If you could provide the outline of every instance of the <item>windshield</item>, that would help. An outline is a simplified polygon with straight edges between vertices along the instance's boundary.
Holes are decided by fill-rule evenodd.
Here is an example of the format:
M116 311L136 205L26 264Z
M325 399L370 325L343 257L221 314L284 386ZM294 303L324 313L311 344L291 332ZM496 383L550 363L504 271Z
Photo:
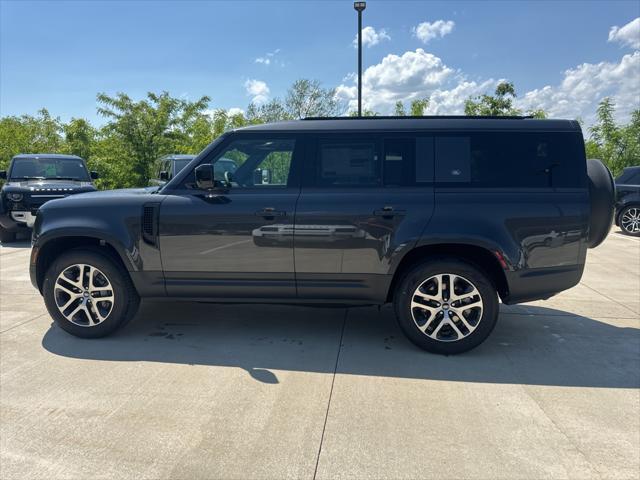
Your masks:
M13 161L9 177L10 180L47 179L90 181L88 172L82 160L70 158L20 158Z

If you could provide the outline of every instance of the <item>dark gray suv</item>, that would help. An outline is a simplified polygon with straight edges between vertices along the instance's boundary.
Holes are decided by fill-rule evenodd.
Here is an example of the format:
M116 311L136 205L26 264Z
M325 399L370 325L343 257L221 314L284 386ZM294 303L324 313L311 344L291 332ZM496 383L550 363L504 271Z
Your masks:
M429 351L447 354L463 352L480 344L491 332L497 320L499 299L509 304L547 298L580 282L587 251L604 241L613 219L614 187L610 172L598 161L586 161L581 127L575 121L514 118L426 117L422 118L314 119L255 126L232 131L217 139L157 192L131 191L91 193L46 203L36 220L31 259L31 277L58 326L79 337L100 337L112 332L134 317L140 298L202 301L365 305L393 302L400 326L412 342Z

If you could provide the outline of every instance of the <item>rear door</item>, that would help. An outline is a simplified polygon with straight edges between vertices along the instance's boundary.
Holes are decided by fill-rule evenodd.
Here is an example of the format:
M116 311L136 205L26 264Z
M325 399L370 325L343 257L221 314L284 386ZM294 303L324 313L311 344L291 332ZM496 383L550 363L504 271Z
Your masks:
M310 141L309 159L304 174L304 182L296 210L294 248L298 297L308 299L378 301L385 298L390 281L393 263L414 245L433 212L433 139L393 134L381 135L355 133L347 136L339 134L321 136Z

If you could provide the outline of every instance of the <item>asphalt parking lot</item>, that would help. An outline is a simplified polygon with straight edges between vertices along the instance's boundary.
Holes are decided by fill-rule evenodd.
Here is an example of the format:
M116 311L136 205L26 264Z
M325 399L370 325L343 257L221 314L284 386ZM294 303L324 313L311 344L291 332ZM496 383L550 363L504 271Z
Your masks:
M115 336L91 341L76 339L55 328L28 276L28 243L0 246L0 478L50 478L232 478L236 479L325 478L638 478L640 474L640 239L623 236L614 230L602 246L590 252L584 278L578 286L545 302L503 308L496 329L487 342L474 351L455 357L434 356L420 351L402 337L390 308L323 309L296 307L164 303L144 304L137 318Z

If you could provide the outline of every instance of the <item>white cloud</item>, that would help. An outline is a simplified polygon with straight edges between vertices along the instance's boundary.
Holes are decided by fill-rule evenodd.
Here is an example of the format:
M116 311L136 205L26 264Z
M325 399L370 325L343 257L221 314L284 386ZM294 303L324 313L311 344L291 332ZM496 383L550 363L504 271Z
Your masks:
M256 104L259 105L266 103L269 97L270 90L266 83L263 81L255 79L248 79L244 84L246 91L247 95L252 97L251 101Z
M421 22L418 26L413 28L412 31L415 36L425 44L431 40L438 37L442 37L452 32L456 23L450 20L446 21L442 20L437 20L433 23L427 22Z
M390 40L391 38L387 33L385 29L381 29L376 31L374 27L367 26L362 29L362 42L364 46L371 47L385 40ZM358 39L357 34L353 41L353 46L357 48L358 43Z
M608 40L610 42L616 42L628 47L635 49L640 49L640 17L638 17L633 20L622 27L614 26L610 29Z
M616 116L621 121L626 121L629 117L632 110L640 108L640 50L630 54L624 55L619 62L584 63L565 71L562 82L555 86L548 85L528 92L517 102L517 106L525 110L541 108L548 112L549 116L561 118L582 118L586 124L590 124L594 121L597 104L606 96L610 96L616 104Z
M363 73L363 99L364 107L382 113L390 113L397 100L405 101L423 97L444 85L454 71L445 65L440 58L419 48L414 51L408 51L401 55L390 54L384 57L380 63L368 67ZM336 88L336 97L341 100L347 101L351 109L355 109L357 105L357 91L356 86L342 84Z
M240 108L236 107L232 107L227 110L227 115L229 116L240 115L244 115L244 110Z
M284 62L278 62L276 58L275 59L276 55L280 53L281 49L277 49L272 52L267 52L264 56L258 57L254 60L254 63L262 64L268 66L272 64L278 63L282 66L284 66Z

